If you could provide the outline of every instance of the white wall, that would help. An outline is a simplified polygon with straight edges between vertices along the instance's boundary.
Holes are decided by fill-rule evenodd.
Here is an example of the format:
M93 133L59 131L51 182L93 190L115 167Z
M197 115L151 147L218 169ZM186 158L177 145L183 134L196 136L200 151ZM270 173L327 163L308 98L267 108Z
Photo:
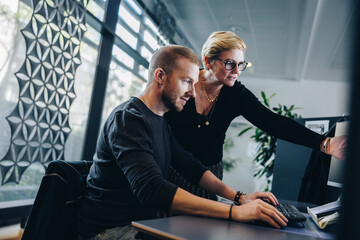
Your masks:
M270 79L266 80L262 79L243 79L243 84L261 99L260 91L264 91L269 96L273 93L277 93L270 102L274 105L280 103L289 106L293 104L302 108L297 111L305 118L312 117L339 116L348 111L348 102L349 82L345 81L333 81L311 80L294 81Z
M314 117L320 117L339 116L348 112L348 95L350 84L345 81L321 81L311 80L295 81L272 79L265 80L261 79L240 78L243 84L261 100L261 91L263 91L269 96L273 93L277 93L270 101L270 106L275 106L279 103L289 106L294 105L302 108L295 111L305 118ZM263 182L259 181L252 176L253 169L251 151L255 147L250 137L254 132L251 130L241 137L237 137L238 133L251 124L241 117L235 120L242 124L232 124L227 133L227 137L231 137L234 143L234 147L224 152L224 157L230 157L236 160L235 168L228 172L224 172L224 182L231 186L236 190L244 191L248 193L260 190Z

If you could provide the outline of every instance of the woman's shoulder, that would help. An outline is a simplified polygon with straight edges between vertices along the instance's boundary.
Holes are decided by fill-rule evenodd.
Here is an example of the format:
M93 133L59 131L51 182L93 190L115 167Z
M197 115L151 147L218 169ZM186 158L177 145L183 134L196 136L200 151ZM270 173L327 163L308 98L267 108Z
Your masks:
M239 105L239 103L246 104L250 104L258 101L256 96L244 85L239 81L235 81L234 85L230 87L228 86L224 86L220 98L224 99L225 103L226 102L230 101L232 104Z
M236 80L233 86L226 86L225 84L222 90L224 92L226 92L226 95L231 95L233 94L237 96L247 90L247 89L240 81Z

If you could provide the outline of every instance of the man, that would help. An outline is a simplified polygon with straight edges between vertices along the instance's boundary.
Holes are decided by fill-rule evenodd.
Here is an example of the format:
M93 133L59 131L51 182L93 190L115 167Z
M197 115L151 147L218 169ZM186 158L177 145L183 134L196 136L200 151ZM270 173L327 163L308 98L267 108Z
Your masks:
M94 160L87 181L87 188L84 200L81 207L79 218L79 231L82 238L99 239L130 239L137 233L131 226L131 221L136 220L156 218L159 210L179 214L191 214L228 219L239 221L263 220L278 228L286 225L287 219L270 205L257 198L266 199L273 204L277 204L277 200L273 194L259 192L248 195L238 193L226 185L217 178L189 153L185 151L175 139L169 126L163 116L170 109L181 111L189 98L195 96L194 85L198 79L200 62L195 53L187 47L171 45L160 48L153 56L150 62L147 87L139 98L134 97L118 106L110 115L104 125L99 137L96 151L98 160ZM170 163L189 180L214 193L231 200L246 204L235 206L197 197L167 181L166 176Z

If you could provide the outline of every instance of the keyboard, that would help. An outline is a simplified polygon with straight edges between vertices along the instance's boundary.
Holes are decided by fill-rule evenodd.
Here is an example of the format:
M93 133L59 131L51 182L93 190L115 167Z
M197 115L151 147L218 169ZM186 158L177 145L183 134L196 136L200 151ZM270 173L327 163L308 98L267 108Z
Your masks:
M298 222L302 222L306 221L306 217L293 205L289 204L280 204L274 207L285 216L289 221Z

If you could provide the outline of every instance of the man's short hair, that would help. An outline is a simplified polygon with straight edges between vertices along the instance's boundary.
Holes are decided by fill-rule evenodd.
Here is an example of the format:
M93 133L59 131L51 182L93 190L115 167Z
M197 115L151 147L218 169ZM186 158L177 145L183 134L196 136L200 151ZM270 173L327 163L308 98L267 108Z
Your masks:
M148 82L152 81L156 69L161 68L165 71L167 75L171 76L174 70L177 66L179 59L184 58L190 61L200 67L201 63L196 53L191 49L187 47L179 45L168 45L160 48L154 53L150 61L148 76Z

